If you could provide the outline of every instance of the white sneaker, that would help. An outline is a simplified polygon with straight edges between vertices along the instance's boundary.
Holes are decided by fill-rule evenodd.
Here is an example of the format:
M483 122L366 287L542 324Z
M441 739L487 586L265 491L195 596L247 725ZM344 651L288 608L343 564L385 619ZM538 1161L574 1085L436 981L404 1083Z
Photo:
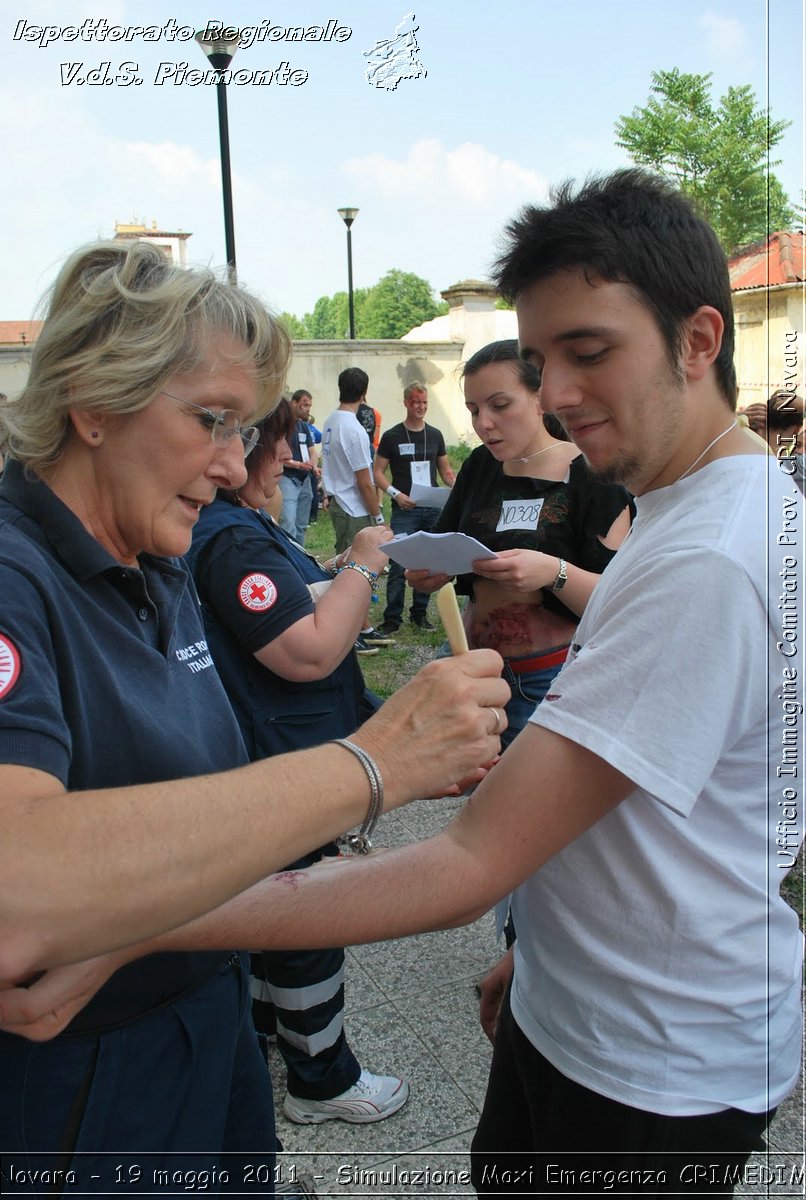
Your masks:
M297 1123L316 1124L335 1119L357 1124L377 1122L393 1114L405 1104L409 1094L409 1086L407 1082L396 1077L375 1075L363 1069L360 1076L354 1085L338 1096L325 1100L309 1100L286 1094L283 1106L284 1112L288 1119Z

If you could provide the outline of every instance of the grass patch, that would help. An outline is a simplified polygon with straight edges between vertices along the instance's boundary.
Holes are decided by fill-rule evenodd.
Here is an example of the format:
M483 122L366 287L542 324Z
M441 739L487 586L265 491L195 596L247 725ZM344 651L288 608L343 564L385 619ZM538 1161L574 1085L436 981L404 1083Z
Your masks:
M429 605L428 618L436 627L433 633L421 630L408 622L404 612L404 622L395 637L395 646L379 648L378 655L360 658L361 668L368 687L383 699L387 698L412 678L420 668L433 658L446 638L434 602ZM308 527L304 546L323 562L335 554L335 539L329 513L320 511L317 521ZM370 620L375 627L381 624L386 603L386 575L382 575L378 580L377 603L371 603ZM388 523L390 519L390 500L384 499L383 510ZM412 593L407 591L407 604Z
M475 448L475 445L471 445L465 442L458 444L446 447L446 453L453 471L457 471ZM476 441L476 445L480 444Z

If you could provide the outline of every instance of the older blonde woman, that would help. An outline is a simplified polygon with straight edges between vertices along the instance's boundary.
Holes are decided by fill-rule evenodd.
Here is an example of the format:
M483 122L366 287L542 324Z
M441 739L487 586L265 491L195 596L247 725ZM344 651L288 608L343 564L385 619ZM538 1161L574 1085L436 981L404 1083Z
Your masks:
M135 1171L229 1168L229 1191L244 1186L238 1152L259 1152L269 1192L275 1139L268 1081L249 1020L248 975L237 952L187 949L132 961L136 942L205 914L278 867L364 820L369 805L393 807L442 787L497 749L498 714L484 710L506 699L490 672L501 670L496 655L471 658L460 672L429 672L348 745L336 745L252 765L206 644L196 596L181 562L200 512L221 489L245 483L244 459L258 439L250 421L272 409L283 383L289 339L256 299L202 271L176 270L152 247L96 244L68 260L56 284L23 395L0 409L0 447L8 457L0 488L0 875L0 980L31 982L30 999L56 1011L32 1027L0 1034L0 1126L4 1148L27 1173L75 1169L78 1187L107 1193L144 1180ZM59 971L60 1002L49 1001L52 975L32 981L32 973L122 947L102 960ZM100 983L108 980L63 1034L43 1047L20 1036L43 1037L58 1031ZM414 729L423 754L407 762Z

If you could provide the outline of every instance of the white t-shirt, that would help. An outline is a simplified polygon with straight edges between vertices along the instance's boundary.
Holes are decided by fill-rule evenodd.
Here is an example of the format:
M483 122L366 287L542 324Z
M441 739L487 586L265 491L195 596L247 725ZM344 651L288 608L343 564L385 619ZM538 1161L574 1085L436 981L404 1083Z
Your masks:
M623 802L523 884L512 901L518 940L512 1003L515 1019L530 1041L566 1076L601 1094L641 1109L671 1115L695 1115L729 1107L766 1112L792 1089L800 1068L802 940L795 914L778 895L785 867L792 865L803 829L803 657L803 507L797 485L768 458L741 456L717 460L685 480L638 498L638 520L588 603L569 661L531 720L588 748L632 780L636 788Z
M321 445L323 483L327 493L335 497L342 508L351 516L357 517L369 515L356 483L355 472L372 466L370 443L366 433L353 412L336 409L327 419L324 425Z

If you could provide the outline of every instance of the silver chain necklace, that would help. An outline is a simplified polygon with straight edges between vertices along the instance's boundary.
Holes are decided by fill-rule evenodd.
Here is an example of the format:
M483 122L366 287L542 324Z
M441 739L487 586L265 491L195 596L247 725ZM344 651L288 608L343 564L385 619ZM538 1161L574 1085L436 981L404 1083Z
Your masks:
M686 470L679 476L677 481L679 481L691 473L691 472L717 443L737 426L738 422L735 417L731 424L714 438L697 457Z
M529 455L506 461L518 461L525 463L547 451L553 448L555 443L551 443L551 444Z

